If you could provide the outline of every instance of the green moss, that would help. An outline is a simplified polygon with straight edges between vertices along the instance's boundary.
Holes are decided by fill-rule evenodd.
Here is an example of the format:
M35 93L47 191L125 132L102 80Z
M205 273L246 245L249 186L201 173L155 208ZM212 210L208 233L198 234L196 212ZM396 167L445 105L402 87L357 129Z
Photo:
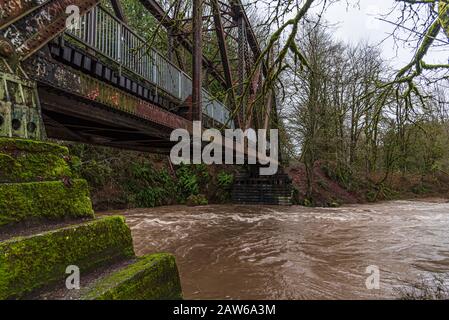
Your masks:
M23 183L0 184L0 227L10 224L35 219L45 219L58 220L66 218L74 218L93 217L93 211L87 184L85 180L72 180L70 186L65 185L60 181L54 181Z
M95 285L83 298L89 300L157 300L182 299L182 293L178 271L174 257L169 254L155 254L142 257L135 263L98 281Z
M79 225L48 232L34 236L22 238L17 238L0 243L0 299L20 298L38 288L59 282L64 283L67 276L66 271L67 266L72 265L79 266L81 274L95 268L117 260L126 259L134 256L131 233L123 217L113 216Z
M439 19L444 31L445 31L446 35L449 36L449 3L448 3L444 1L440 1L438 10L439 12Z
M48 180L57 180L66 177L72 177L70 167L66 160L69 154L67 148L59 145L49 143L30 140L3 138L0 138L0 182L24 182Z
M68 155L68 151L67 147L52 143L34 140L11 138L0 137L0 151L8 153L14 151L23 151L39 153L54 153Z

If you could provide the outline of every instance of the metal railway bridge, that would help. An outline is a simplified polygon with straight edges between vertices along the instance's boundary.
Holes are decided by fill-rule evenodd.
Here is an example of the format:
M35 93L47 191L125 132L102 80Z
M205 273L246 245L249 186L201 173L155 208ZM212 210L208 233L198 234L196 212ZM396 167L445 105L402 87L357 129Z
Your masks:
M201 121L204 128L270 128L275 111L274 94L265 95L263 99L255 99L263 88L266 66L256 64L262 52L242 3L237 0L179 0L169 7L154 0L138 0L146 11L141 14L152 15L167 35L168 43L165 55L155 49L150 42L129 27L126 16L119 0L104 1L86 0L0 0L0 136L31 138L39 139L45 137L159 153L168 153L173 143L169 138L171 131L177 128L192 130L192 120ZM80 10L81 18L68 28L67 22L73 12L66 8L73 5ZM204 89L214 82L225 95L215 96ZM209 40L215 42L216 52L206 55L203 49ZM178 47L189 54L187 65L180 63ZM180 8L189 8L189 12L180 18Z

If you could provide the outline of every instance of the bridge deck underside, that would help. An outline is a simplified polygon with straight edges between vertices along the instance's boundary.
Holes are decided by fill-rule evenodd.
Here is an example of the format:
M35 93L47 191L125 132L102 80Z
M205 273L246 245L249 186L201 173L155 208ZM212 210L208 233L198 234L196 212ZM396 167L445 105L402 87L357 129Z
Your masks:
M162 154L168 154L173 144L169 139L170 130L149 121L110 108L101 104L85 100L69 93L63 93L45 85L39 85L39 92L43 117L48 137L52 138L113 147L141 151L152 152Z

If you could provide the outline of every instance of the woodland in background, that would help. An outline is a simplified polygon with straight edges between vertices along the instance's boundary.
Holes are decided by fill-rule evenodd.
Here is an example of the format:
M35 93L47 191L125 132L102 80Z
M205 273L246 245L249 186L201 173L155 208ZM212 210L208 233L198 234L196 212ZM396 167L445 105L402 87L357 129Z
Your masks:
M414 95L410 100L398 98L398 92L392 91L387 94L378 87L393 77L387 63L382 60L379 50L367 43L349 45L333 40L328 28L305 25L298 41L310 68L300 68L285 76L285 101L281 114L289 134L289 143L284 148L293 165L299 161L302 165L294 165L290 173L299 175L303 181L299 198L303 203L323 205L366 200L371 201L418 195L432 194L447 196L449 177L449 126L447 94L443 86L437 84L427 85L423 83L421 89L429 96L424 100ZM352 194L339 194L338 186L331 186L330 178Z

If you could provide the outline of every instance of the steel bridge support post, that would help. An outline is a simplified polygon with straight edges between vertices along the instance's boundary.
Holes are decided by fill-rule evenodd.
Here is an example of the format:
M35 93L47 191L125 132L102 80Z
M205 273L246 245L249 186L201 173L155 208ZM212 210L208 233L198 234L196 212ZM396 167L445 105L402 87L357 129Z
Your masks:
M13 74L13 70L6 60L0 56L0 137L19 138L42 140L46 138L45 132L42 119L38 95L36 82L28 79L19 66Z
M202 22L203 4L203 0L193 0L193 16L192 14L193 22L193 64L192 68L193 72L192 93L192 121L202 121Z
M245 20L240 15L237 19L238 31L238 85L239 107L239 122L241 129L246 129L244 128L246 121L245 122L246 109L244 96L245 84L245 77L246 63L245 59L246 53L245 55L246 45L246 31Z

